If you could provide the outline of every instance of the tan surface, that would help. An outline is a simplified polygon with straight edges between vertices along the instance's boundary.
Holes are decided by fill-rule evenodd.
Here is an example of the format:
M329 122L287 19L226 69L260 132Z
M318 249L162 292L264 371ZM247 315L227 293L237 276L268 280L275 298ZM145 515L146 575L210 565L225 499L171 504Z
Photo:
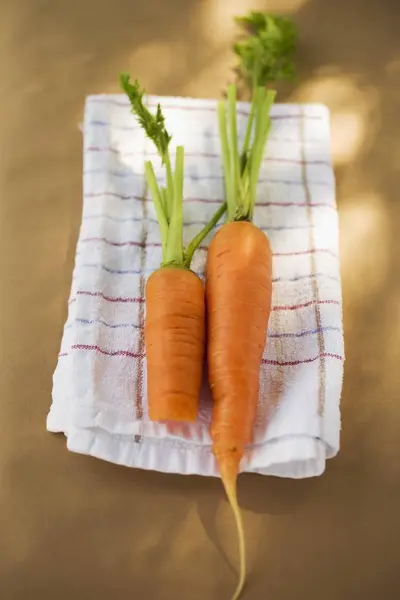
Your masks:
M76 131L86 93L117 90L116 75L122 68L137 73L152 93L217 96L225 84L232 57L228 47L232 29L228 15L244 11L247 3L230 0L68 0L0 0L1 123L0 128L1 391L0 402L0 599L9 600L144 598L228 599L236 580L226 558L236 565L236 545L230 513L217 481L137 472L66 452L64 439L45 433L45 421L64 318L81 207L81 135ZM285 91L285 97L319 100L331 106L340 211L347 359L343 406L343 434L341 455L330 463L326 475L314 481L293 482L246 476L240 480L240 495L249 542L250 582L244 598L276 600L355 600L400 598L399 336L400 306L398 162L399 158L400 7L397 0L290 0L272 3L255 2L251 5L292 10L300 27L302 43L300 57L301 84Z

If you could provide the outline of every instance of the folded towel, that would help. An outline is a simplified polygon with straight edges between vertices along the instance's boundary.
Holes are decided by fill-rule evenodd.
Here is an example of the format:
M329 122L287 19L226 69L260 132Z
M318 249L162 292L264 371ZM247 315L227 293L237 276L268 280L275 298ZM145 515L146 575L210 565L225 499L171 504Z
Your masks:
M210 398L205 384L198 421L192 425L151 423L148 418L146 391L146 365L143 329L145 315L144 292L146 277L160 265L161 251L156 214L144 179L144 159L153 159L157 176L163 178L163 168L150 141L145 138L123 95L100 95L87 98L84 122L84 193L83 212L67 318L54 380L53 401L47 421L48 431L66 433L68 449L131 467L186 474L215 475L219 473L209 444ZM241 470L294 478L314 476L324 472L326 460L339 452L340 406L343 367L343 346L337 218L334 179L330 156L329 113L323 105L275 105L272 109L272 127L260 175L254 221L269 237L273 251L273 307L269 324L269 335L261 368L259 404L252 445L247 449ZM169 132L173 133L172 152L179 143L185 146L184 235L186 242L209 220L224 196L215 101L148 96L150 108L161 102ZM203 276L209 238L196 254L192 269ZM249 105L238 104L239 138L243 139Z

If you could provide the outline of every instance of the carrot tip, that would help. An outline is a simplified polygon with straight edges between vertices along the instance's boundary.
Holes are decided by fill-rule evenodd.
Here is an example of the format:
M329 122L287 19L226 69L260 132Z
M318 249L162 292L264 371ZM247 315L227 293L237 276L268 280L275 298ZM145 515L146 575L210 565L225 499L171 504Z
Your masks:
M239 546L239 581L236 589L231 600L238 600L243 590L245 584L246 572L245 542L244 529L240 509L237 498L237 491L236 486L239 467L239 462L234 455L225 455L220 457L219 461L219 466L222 480L227 496L228 500L233 512L235 519L238 536Z

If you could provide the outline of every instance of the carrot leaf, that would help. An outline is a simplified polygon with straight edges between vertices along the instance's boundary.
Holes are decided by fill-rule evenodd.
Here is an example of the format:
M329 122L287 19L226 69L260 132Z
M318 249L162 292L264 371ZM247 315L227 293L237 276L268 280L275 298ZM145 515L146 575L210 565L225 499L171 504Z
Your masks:
M158 151L163 161L168 153L169 144L172 138L167 131L165 127L165 120L159 104L155 115L150 112L143 102L144 91L140 86L139 82L136 80L133 85L130 82L130 75L122 73L120 77L121 86L131 102L132 111L136 115L139 122L148 137L152 140Z
M168 194L166 198L166 205L165 209L167 220L169 221L172 213L173 193L173 189L172 172L169 151L169 144L172 138L165 128L165 119L162 113L160 104L158 104L156 112L154 116L145 105L143 100L144 92L137 80L132 85L130 82L130 76L124 73L120 75L120 83L122 88L130 100L132 111L136 116L146 135L154 144L166 169Z
M239 71L243 78L254 87L258 86L265 86L270 83L286 79L291 81L294 77L293 55L296 48L297 38L295 26L291 19L281 16L276 16L261 12L250 12L245 16L235 18L236 22L243 28L247 35L245 39L234 44L233 48L239 59Z

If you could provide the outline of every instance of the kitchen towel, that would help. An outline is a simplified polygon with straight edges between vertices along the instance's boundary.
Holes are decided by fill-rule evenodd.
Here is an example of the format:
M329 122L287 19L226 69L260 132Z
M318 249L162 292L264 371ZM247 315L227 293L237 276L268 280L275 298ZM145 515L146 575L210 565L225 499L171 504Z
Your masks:
M157 177L163 178L163 169L152 144L144 135L130 109L127 99L121 95L92 95L86 99L84 123L83 211L67 317L53 383L53 401L47 420L48 431L65 433L68 449L126 466L185 474L218 475L208 431L211 402L206 383L202 394L200 412L197 424L156 424L148 420L146 393L146 363L143 330L145 316L144 289L147 276L158 267L161 259L160 239L154 206L144 179L144 160L153 160ZM253 442L243 459L242 470L298 479L322 474L327 460L338 452L340 435L340 403L344 355L335 185L330 153L330 126L328 109L321 105L276 104L271 111L272 126L260 174L254 220L269 237L273 251L273 307L269 324L269 333L260 374L260 395ZM171 135L171 156L178 144L185 146L184 239L189 241L209 219L223 199L224 191L215 100L148 96L146 100L152 109L160 101ZM192 268L203 276L209 237L196 254ZM238 103L238 138L243 139L249 105Z

